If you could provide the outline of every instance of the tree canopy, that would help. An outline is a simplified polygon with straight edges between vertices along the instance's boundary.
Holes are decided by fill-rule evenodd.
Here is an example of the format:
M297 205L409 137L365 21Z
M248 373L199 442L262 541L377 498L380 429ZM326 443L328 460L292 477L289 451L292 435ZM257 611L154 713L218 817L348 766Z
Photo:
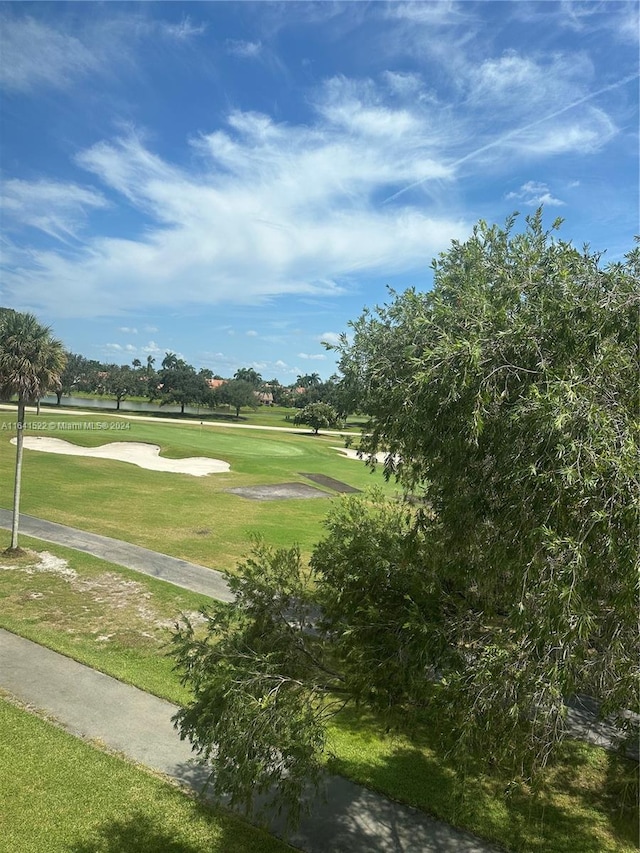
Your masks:
M335 409L327 403L323 402L313 402L305 406L294 418L293 422L297 425L307 425L311 427L316 435L321 428L329 428L337 426L339 422L339 416Z
M218 397L223 404L228 405L235 410L237 419L240 415L240 409L244 407L257 408L258 404L258 399L256 395L256 385L252 382L239 378L235 378L225 383L218 391Z
M250 384L255 388L259 388L263 383L262 375L253 368L239 368L234 375L234 380L246 382Z
M201 373L197 373L194 367L178 357L173 353L167 353L162 363L162 370L157 374L158 382L157 387L148 389L151 397L159 396L162 405L175 404L180 405L182 414L186 405L200 405L209 403L209 388L205 376Z
M263 783L280 784L286 766L289 796L295 781L316 772L326 710L338 696L382 711L401 708L406 721L427 704L436 704L461 768L470 761L497 764L525 777L543 766L564 735L565 699L582 692L601 700L603 714L618 714L621 726L629 722L623 710L637 707L637 501L639 248L607 267L586 247L582 252L555 235L559 222L546 232L540 211L518 232L514 217L502 228L480 223L465 243L456 242L433 262L434 289L391 294L390 304L363 313L339 347L341 372L360 395L359 407L370 419L360 447L373 466L376 453L386 452L385 474L401 483L410 501L398 504L371 497L348 498L330 512L326 535L313 552L309 584L296 555L261 550L236 585L239 602L231 617L218 608L204 642L185 627L176 634L176 653L195 698L178 720L199 746L218 743L215 765L228 770L215 785L245 802L248 755ZM215 707L250 695L258 719L244 738Z

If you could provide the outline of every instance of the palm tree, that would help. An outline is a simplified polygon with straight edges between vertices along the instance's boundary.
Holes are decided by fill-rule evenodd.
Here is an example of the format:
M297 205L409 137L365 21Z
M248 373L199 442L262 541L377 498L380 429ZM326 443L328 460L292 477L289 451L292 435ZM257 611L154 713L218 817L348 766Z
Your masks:
M50 327L41 325L33 314L28 313L8 312L0 317L0 398L8 399L14 395L18 396L16 465L12 530L10 550L18 550L19 508L22 466L24 423L26 405L37 400L49 389L58 385L65 364L66 356L62 343L52 337Z
M261 374L251 367L249 368L239 368L234 375L234 380L236 380L248 382L256 388L260 386L263 382Z
M314 372L315 373L298 376L296 381L298 386L308 389L314 387L316 387L321 384L321 379L318 373Z
M167 351L161 365L164 370L170 370L174 369L178 366L179 360L176 354L171 351Z

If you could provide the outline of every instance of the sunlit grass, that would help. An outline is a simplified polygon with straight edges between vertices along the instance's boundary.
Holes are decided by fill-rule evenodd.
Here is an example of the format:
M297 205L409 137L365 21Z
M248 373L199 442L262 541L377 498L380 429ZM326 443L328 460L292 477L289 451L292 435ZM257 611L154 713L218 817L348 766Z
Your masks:
M301 473L322 473L361 490L376 484L391 494L395 486L385 483L380 470L372 474L363 462L344 459L332 446L341 446L341 440L335 437L273 433L229 428L116 420L101 415L73 417L56 414L54 423L131 423L128 430L90 429L79 430L43 429L31 433L50 436L85 446L96 446L113 441L137 441L160 445L162 455L170 457L206 456L230 462L231 472L201 477L145 470L129 463L24 450L21 512L112 537L224 571L233 571L249 548L252 535L261 534L274 545L283 547L298 543L306 557L321 536L323 521L335 493L326 491L327 498L256 501L228 493L227 489L245 486L293 482L311 485ZM0 506L11 508L15 448L10 444L16 415L4 411L0 415ZM36 422L49 423L53 416L46 414Z
M208 808L168 783L122 759L99 750L70 735L51 724L5 701L0 701L0 786L3 804L1 819L0 850L10 853L138 853L252 853L284 853L291 848L233 816Z

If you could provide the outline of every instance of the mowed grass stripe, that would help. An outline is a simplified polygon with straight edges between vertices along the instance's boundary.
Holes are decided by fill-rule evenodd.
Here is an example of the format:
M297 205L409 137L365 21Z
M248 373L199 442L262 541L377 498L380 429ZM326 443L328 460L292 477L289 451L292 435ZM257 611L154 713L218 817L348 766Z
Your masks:
M4 736L0 741L0 788L3 794L0 840L0 851L7 853L125 853L254 853L284 853L292 848L269 835L226 813L209 808L167 782L119 757L103 752L47 722L6 701L0 700L0 726Z

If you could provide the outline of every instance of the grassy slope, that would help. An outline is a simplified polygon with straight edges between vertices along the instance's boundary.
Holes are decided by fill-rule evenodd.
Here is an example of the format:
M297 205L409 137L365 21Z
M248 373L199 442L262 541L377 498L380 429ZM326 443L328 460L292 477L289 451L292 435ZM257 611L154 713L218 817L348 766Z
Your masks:
M41 430L31 434L47 435L85 446L96 446L113 441L140 441L160 445L162 454L172 457L205 456L223 459L231 463L231 472L203 477L148 471L127 463L25 451L21 508L22 512L128 541L181 558L226 571L234 571L238 560L246 553L251 535L258 533L275 546L288 546L297 541L306 555L320 536L332 491L326 499L274 501L255 501L227 493L226 489L242 486L291 482L309 483L301 473L322 473L361 489L377 484L391 493L394 486L385 483L380 471L373 474L361 462L346 459L330 447L343 444L337 437L286 434L194 425L162 424L132 421L129 430ZM15 433L10 427L16 416L2 412L0 416L0 506L12 506L14 447L8 442ZM107 422L107 416L56 416L56 423ZM49 415L39 420L49 422Z
M234 817L208 808L164 781L118 757L99 751L51 724L4 701L0 701L0 725L3 735L0 745L0 788L3 793L3 807L0 819L0 851L7 853L176 853L283 853L291 848Z
M387 734L372 716L350 712L342 714L331 727L332 769L517 851L599 853L603 851L629 851L635 849L637 819L632 808L622 811L622 803L633 804L635 767L599 749L571 742L543 779L536 795L524 788L511 788L505 796L506 780L479 775L464 780L464 799L456 782L456 773L439 746L437 734L441 721L425 717L421 730L411 738L398 734ZM184 611L196 610L203 598L55 545L46 548L69 561L69 565L79 573L74 582L54 572L26 574L25 566L3 571L0 580L4 600L0 620L5 627L175 702L185 701L186 695L163 652L169 633L168 626ZM24 538L23 546L37 547L38 543Z

